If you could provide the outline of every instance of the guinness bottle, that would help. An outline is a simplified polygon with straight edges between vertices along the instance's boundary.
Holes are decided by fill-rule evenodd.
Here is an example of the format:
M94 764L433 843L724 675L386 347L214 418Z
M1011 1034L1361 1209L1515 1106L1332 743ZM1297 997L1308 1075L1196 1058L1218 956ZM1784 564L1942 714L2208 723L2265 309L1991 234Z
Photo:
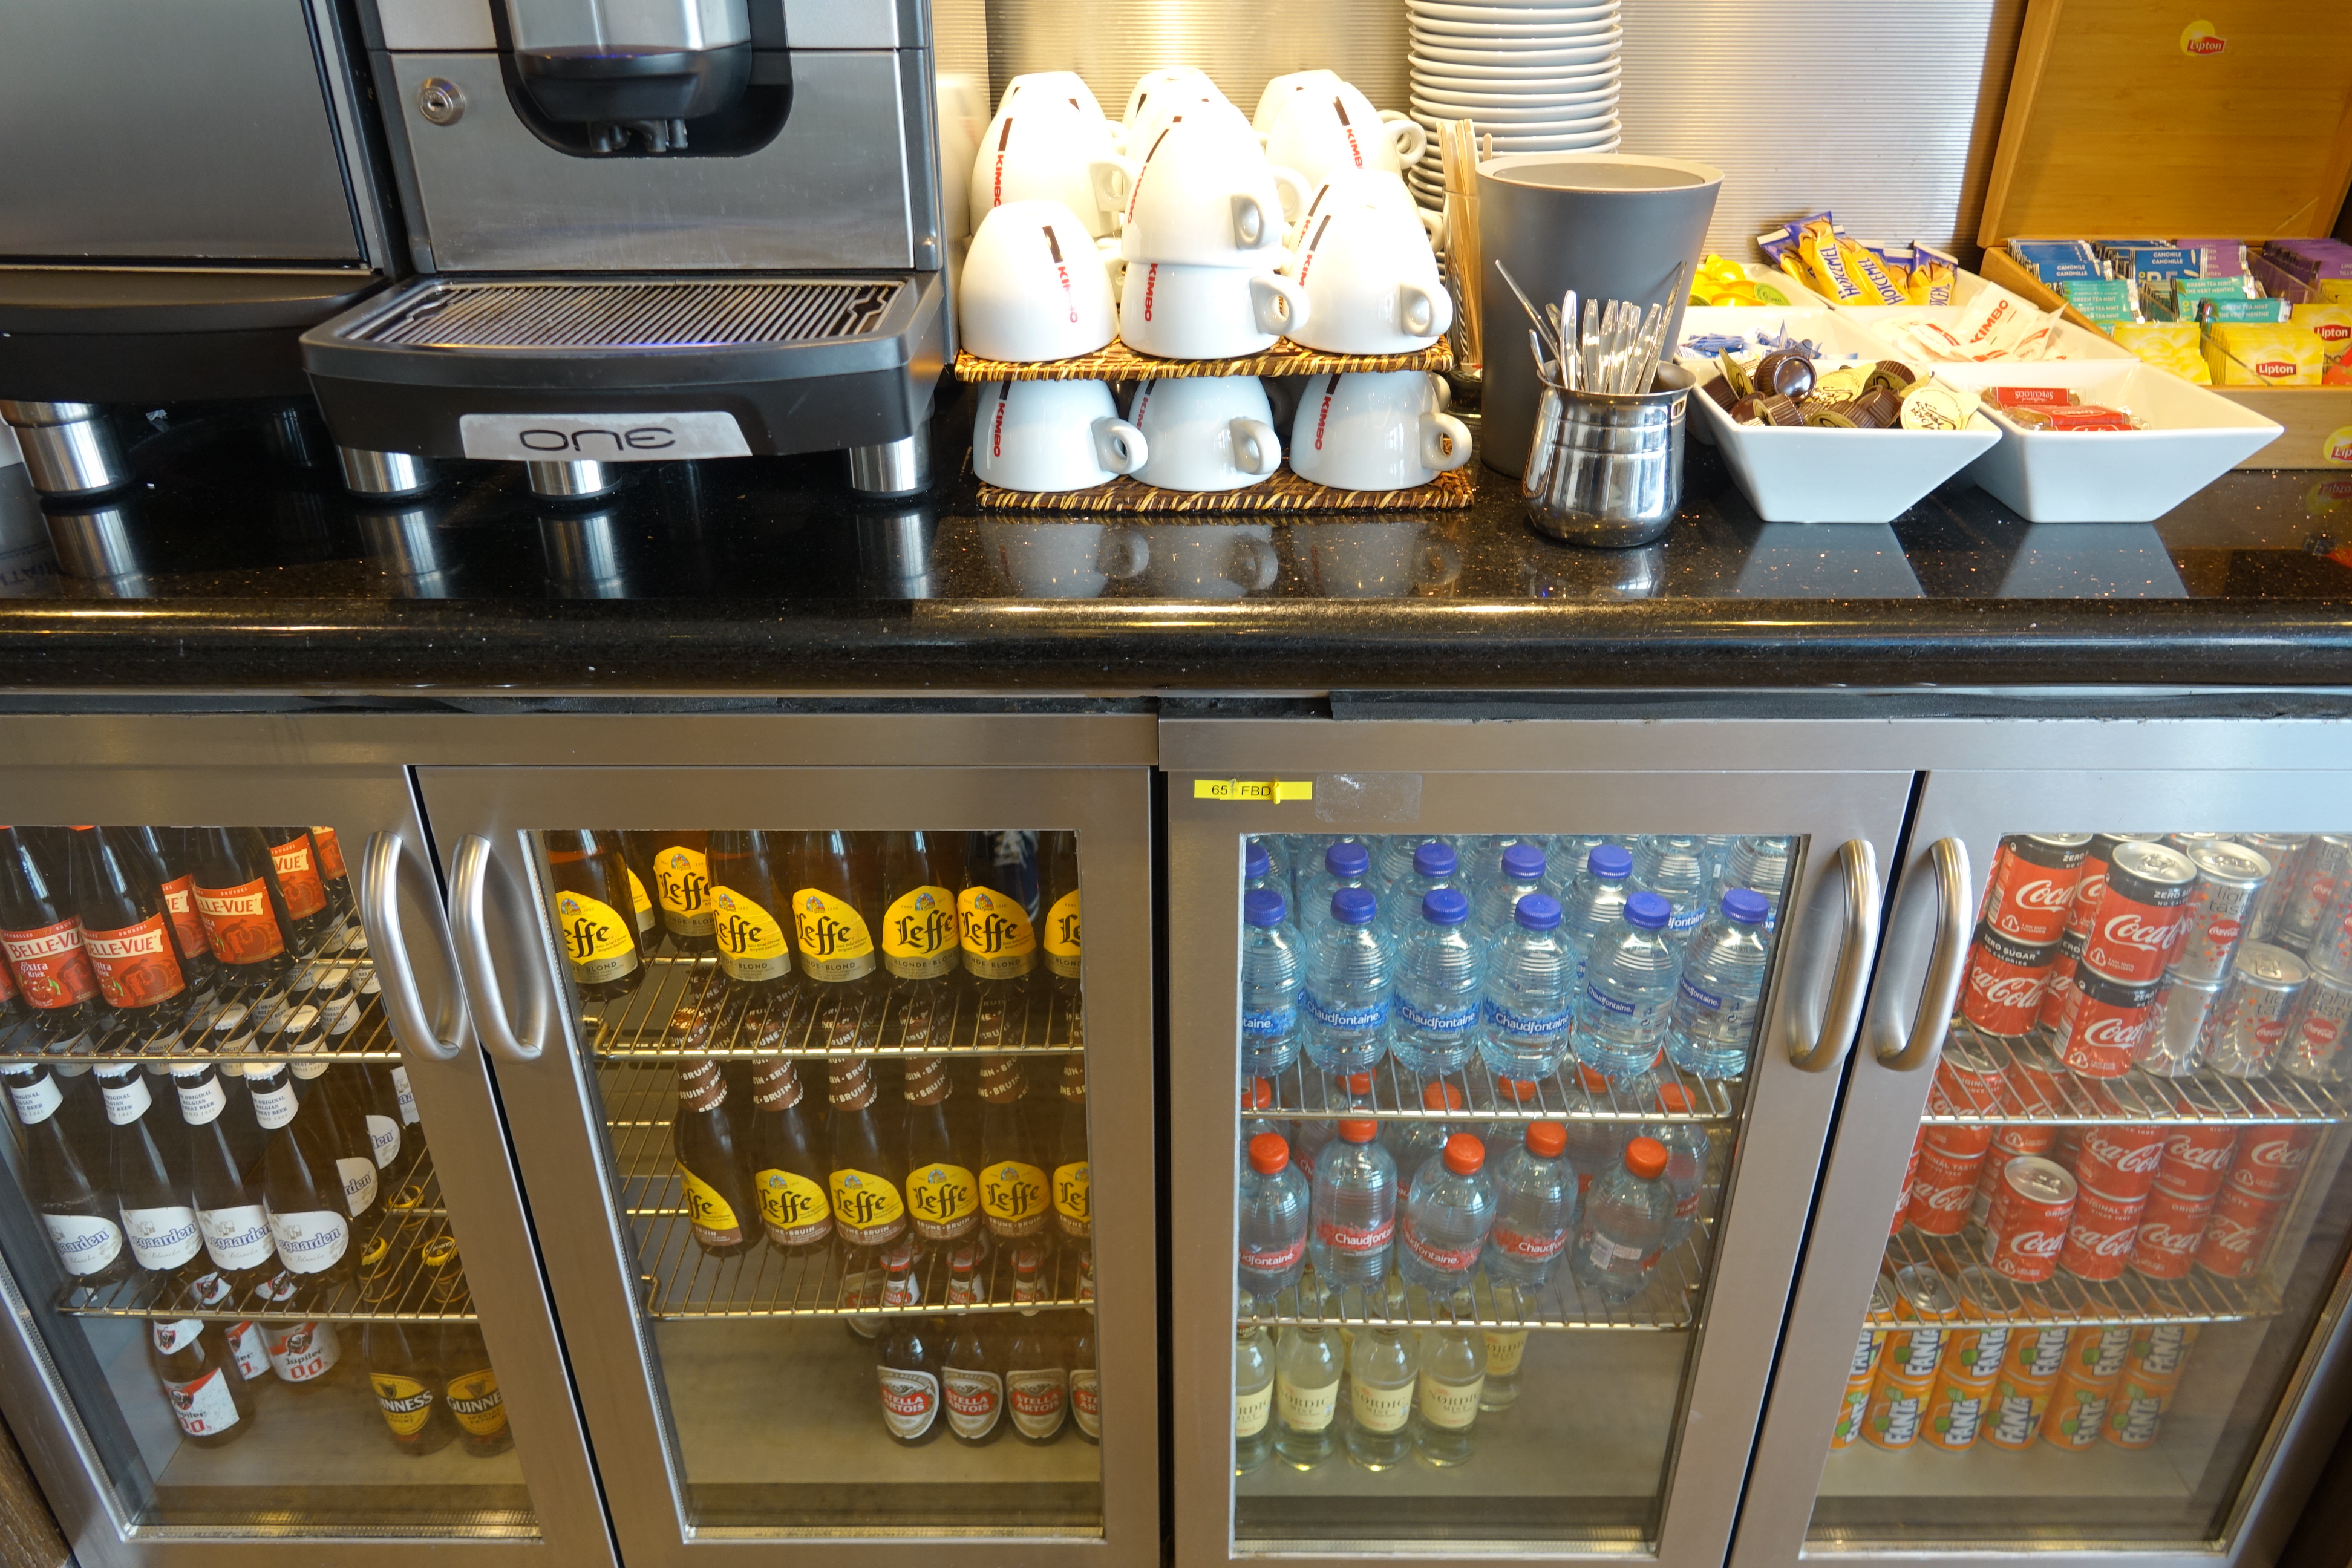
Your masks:
M802 1105L802 1086L790 1058L771 1057L756 1063L752 1079L753 1121L751 1142L755 1190L769 1245L793 1257L813 1254L826 1247L834 1229L826 1180L828 1170L813 1121Z
M1048 1177L1022 1103L1026 1088L1018 1058L996 1056L982 1064L981 1095L983 1105L982 1135L981 1207L988 1232L999 1244L1007 1244L1043 1238L1050 1200Z
M651 834L655 895L665 928L675 949L683 953L708 953L715 950L714 912L709 898L709 887L707 860L707 834L700 830L666 830Z
M183 1437L195 1446L210 1447L231 1443L253 1428L257 1413L253 1399L233 1361L220 1323L191 1319L152 1323L149 1358Z
M15 1063L0 1071L7 1085L22 1131L22 1154L17 1174L25 1196L40 1215L62 1265L77 1284L93 1288L115 1283L128 1276L134 1267L110 1195L94 1186L85 1164L65 1137L57 1115L63 1094L47 1068L41 1065Z
M339 1283L352 1277L350 1214L336 1151L325 1141L323 1119L301 1117L288 1063L249 1065L247 1080L257 1122L269 1134L263 1159L263 1192L278 1258L285 1269L301 1282Z
M5 952L17 994L28 1008L35 1031L59 1046L83 1037L100 1022L96 980L83 945L81 926L61 882L26 829L0 826L0 950Z
M639 928L630 910L630 896L616 836L607 831L547 830L542 839L550 871L556 932L572 978L585 1000L608 1001L635 990L644 978Z
M476 1322L454 1317L442 1324L438 1358L445 1380L445 1404L468 1455L486 1458L511 1449L513 1443L499 1387ZM436 1309L452 1313L462 1310L467 1294L454 1240L443 1236L425 1245L422 1259L433 1274L432 1297Z
M362 1334L362 1352L372 1390L394 1446L410 1458L422 1458L448 1445L456 1432L444 1401L446 1380L437 1352L437 1337L432 1325L396 1319L375 1319L369 1321ZM395 1265L388 1242L381 1237L370 1240L361 1258L361 1300L380 1309L392 1298Z
M904 1068L908 1152L905 1193L913 1231L927 1251L951 1252L958 1244L977 1239L981 1233L979 1185L968 1155L955 1146L945 1109L950 1088L943 1062L935 1058L908 1058Z
M150 872L163 900L166 915L173 930L174 944L183 974L192 995L201 996L215 987L218 970L194 901L193 864L187 850L185 831L177 828L144 826L129 830L138 847L145 853Z
M791 977L793 938L784 923L791 910L782 837L757 830L719 830L709 833L708 862L714 934L721 968L736 988L752 993L776 989Z
M145 1073L137 1063L107 1063L94 1072L110 1123L110 1175L123 1228L135 1265L142 1270L173 1282L184 1278L204 1252L200 1228L185 1188L172 1173L150 1121L152 1100Z
M292 970L293 923L283 899L267 841L256 828L205 827L190 830L194 900L224 983L237 986L248 1006L281 983Z
M930 1442L938 1436L946 1336L938 1322L910 1314L894 1318L888 1332L880 1340L877 1351L877 1376L882 1413L888 1435L899 1447L913 1447Z
M272 875L289 921L288 931L292 948L299 954L316 951L341 923L330 910L329 898L320 871L317 854L307 826L277 826L264 830Z
M203 1244L212 1268L240 1301L268 1276L276 1251L258 1184L248 1184L244 1173L247 1168L231 1147L223 1113L229 1098L213 1063L175 1063L173 1077L186 1142L191 1194Z
M750 1188L747 1153L727 1107L728 1089L716 1063L706 1057L679 1068L677 1086L679 1101L673 1125L673 1146L694 1238L708 1255L724 1258L740 1254L752 1241L750 1226L759 1210Z

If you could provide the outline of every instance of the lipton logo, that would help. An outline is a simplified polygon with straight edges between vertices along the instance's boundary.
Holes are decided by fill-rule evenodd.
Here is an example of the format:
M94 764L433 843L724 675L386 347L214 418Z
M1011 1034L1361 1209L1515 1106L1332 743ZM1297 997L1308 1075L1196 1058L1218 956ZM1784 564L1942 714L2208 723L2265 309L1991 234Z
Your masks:
M2352 325L2335 321L2315 322L2312 330L2325 342L2342 342L2352 338Z
M2257 374L2268 379L2277 380L2293 378L2297 374L2297 366L2292 362L2278 360L2263 360L2256 363L2254 368Z
M517 432L518 442L530 450L546 452L569 452L590 457L604 453L616 454L626 451L650 451L668 448L677 445L677 432L656 424L622 428L589 427L570 431L543 427L529 427Z
M2210 19L2199 18L2189 23L2180 35L2179 46L2183 53L2191 57L2210 57L2225 52L2226 41L2215 32L2214 26Z
M2322 450L2324 458L2330 463L2352 466L2352 426L2347 426L2331 434L2324 443Z

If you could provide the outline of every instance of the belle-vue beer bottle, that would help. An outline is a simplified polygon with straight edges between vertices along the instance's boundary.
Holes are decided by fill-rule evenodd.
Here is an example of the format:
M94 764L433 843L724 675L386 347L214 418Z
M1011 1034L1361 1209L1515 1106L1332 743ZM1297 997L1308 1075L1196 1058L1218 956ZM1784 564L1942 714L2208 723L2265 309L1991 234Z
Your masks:
M457 1433L445 1404L446 1378L437 1352L439 1342L432 1325L395 1318L370 1320L363 1332L361 1350L371 1388L393 1445L403 1454L418 1458L445 1447ZM394 1260L389 1240L378 1236L368 1242L360 1259L360 1291L362 1301L379 1308L392 1299L406 1260Z
M171 1172L155 1132L160 1126L167 1138L177 1130L177 1118L153 1112L147 1074L137 1062L101 1064L93 1074L103 1099L110 1125L110 1173L126 1239L137 1268L173 1282L185 1279L204 1254L200 1228L185 1186Z
M331 826L311 826L308 829L315 855L318 874L327 895L329 919L332 927L344 930L356 925L358 918L355 891L336 831Z
M268 843L258 828L214 826L190 829L194 902L225 984L233 984L253 1004L282 982L293 966L293 922L283 900Z
M123 830L79 826L69 829L67 889L82 923L84 946L101 998L138 1041L158 1041L173 1037L187 1013L189 994L163 895L150 874L144 852Z
M644 978L639 930L630 908L630 896L616 835L605 830L552 829L542 836L550 872L552 907L557 937L575 984L587 1000L611 1000L634 991Z
M751 1131L753 1179L763 1227L769 1245L791 1257L813 1254L827 1245L834 1229L826 1180L829 1173L815 1122L803 1105L803 1089L791 1058L772 1057L756 1062L752 1078L753 1122Z
M217 968L194 901L193 860L184 828L143 826L129 830L138 847L143 850L173 928L181 970L193 997L211 992L217 980Z
M714 935L721 968L735 987L755 993L779 989L791 978L793 960L793 935L786 921L792 917L784 836L757 830L714 830L709 834L708 867Z
M467 1454L487 1458L511 1449L513 1442L499 1384L477 1323L455 1318L444 1321L440 1329L438 1358L444 1379L444 1404L456 1426ZM455 1239L439 1236L423 1246L422 1261L431 1272L430 1296L436 1310L454 1313L462 1308L467 1292Z
M17 1176L22 1192L40 1215L61 1263L79 1286L108 1286L129 1276L135 1266L118 1221L112 1195L98 1185L107 1178L101 1170L95 1179L59 1126L57 1112L63 1096L46 1065L16 1063L1 1070L20 1124L22 1154Z
M186 1145L191 1194L208 1262L240 1301L271 1272L275 1251L259 1183L247 1180L247 1167L233 1150L224 1112L230 1100L218 1070L210 1061L174 1062L173 1075Z
M752 1228L759 1209L751 1189L748 1152L729 1106L728 1089L716 1063L705 1057L680 1067L677 1078L678 1106L673 1124L673 1149L685 1194L693 1237L707 1254L722 1258L739 1255L756 1239Z
M270 872L288 916L289 945L299 955L316 952L341 923L331 911L328 893L320 871L317 852L306 826L278 826L262 829L269 858Z
M249 1064L246 1079L257 1123L269 1134L263 1156L263 1194L279 1260L297 1283L328 1284L350 1279L352 1272L351 1215L335 1152L324 1142L324 1120L302 1117L288 1062Z
M29 832L14 826L0 826L0 950L4 948L16 992L27 1006L34 1029L53 1043L61 1045L87 1035L102 1021L95 978L83 945L81 928L60 879Z

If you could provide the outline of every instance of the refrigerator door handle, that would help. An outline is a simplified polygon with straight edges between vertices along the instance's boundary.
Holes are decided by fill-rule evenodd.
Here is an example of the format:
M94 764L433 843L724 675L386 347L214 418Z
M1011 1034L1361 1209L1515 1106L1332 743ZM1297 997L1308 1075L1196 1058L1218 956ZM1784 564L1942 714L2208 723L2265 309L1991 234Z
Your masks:
M463 990L451 986L453 1013L446 1037L427 1016L408 952L399 904L399 879L408 866L400 833L386 829L372 835L366 844L361 869L360 910L381 981L382 1000L392 1032L404 1047L439 1060L454 1059L461 1050L468 1022ZM446 933L436 927L429 935L442 946L446 973L457 973Z
M1927 1066L1937 1058L1962 981L1971 929L1970 868L1966 845L1956 837L1937 840L1923 858L1907 868L1898 888L1882 973L1886 981L1872 996L1868 1029L1874 1055L1888 1069L1904 1073ZM1905 978L1924 969L1925 974L1907 1028L1901 1018Z
M1843 923L1824 994L1817 1005L1808 996L1790 1015L1799 1022L1790 1040L1790 1058L1797 1068L1818 1073L1841 1063L1856 1035L1874 956L1878 943L1881 889L1874 846L1866 839L1848 840L1838 851L1836 865L1817 882L1804 912L1804 928L1818 931L1830 918L1825 906L1833 896L1843 899ZM1817 959L1807 966L1812 993L1822 994L1821 964ZM1804 1023L1818 1013L1822 1021L1808 1041Z
M493 1054L519 1063L535 1062L542 1052L551 1024L551 998L541 964L529 957L515 967L523 975L524 1016L520 1035L512 1026L488 940L487 909L492 865L492 845L479 835L468 835L458 844L452 869L450 922L457 968L472 1004L477 1032Z

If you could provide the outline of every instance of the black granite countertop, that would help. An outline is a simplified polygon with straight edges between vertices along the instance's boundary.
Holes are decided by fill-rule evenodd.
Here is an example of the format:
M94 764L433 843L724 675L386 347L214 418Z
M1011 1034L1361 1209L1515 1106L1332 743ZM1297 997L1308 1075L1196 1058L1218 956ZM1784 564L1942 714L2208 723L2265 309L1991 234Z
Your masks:
M1626 553L1582 550L1541 539L1521 521L1515 481L1482 470L1478 504L1465 512L1185 522L982 513L967 480L947 479L916 505L860 505L845 488L838 457L643 466L604 504L554 508L530 495L510 466L472 465L410 506L361 508L343 494L329 463L306 467L268 438L262 410L185 410L138 428L137 485L91 506L37 502L16 468L0 472L0 687L7 689L746 693L861 690L962 692L2114 685L2352 686L2352 473L2233 473L2154 524L2025 524L1973 486L1950 483L1892 525L1764 524L1747 507L1710 447L1692 446L1683 516L1663 544ZM953 411L942 418L943 476L963 468Z

